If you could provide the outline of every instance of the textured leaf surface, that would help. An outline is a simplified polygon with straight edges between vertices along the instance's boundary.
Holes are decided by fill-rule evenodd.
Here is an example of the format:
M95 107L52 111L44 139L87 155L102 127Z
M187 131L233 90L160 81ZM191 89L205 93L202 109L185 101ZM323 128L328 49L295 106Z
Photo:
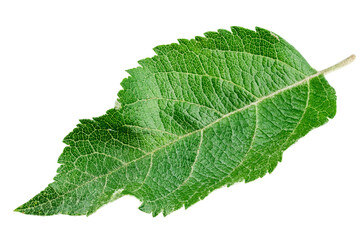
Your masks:
M254 31L232 26L231 31L206 32L204 37L197 37L191 40L180 39L178 44L163 45L155 48L156 56L139 61L140 67L128 71L130 76L121 82L123 89L119 93L118 106L107 111L105 115L91 120L84 120L63 140L67 145L58 161L61 165L53 182L47 188L16 210L27 214L42 215L66 214L73 215L89 215L105 204L125 195L133 195L142 202L140 209L155 216L161 212L166 215L184 206L188 207L206 196L215 189L242 181L249 182L272 172L282 157L282 152L312 129L326 123L336 113L336 99L335 92L322 75L316 72L293 47L280 37L269 31L259 28Z

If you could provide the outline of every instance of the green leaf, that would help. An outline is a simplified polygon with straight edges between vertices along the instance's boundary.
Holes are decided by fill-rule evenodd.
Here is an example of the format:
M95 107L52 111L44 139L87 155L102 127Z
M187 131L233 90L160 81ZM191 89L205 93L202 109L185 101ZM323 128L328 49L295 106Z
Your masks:
M316 72L290 44L274 33L260 28L253 31L238 27L232 27L231 32L224 30L204 33L205 37L196 37L190 40L180 39L178 44L163 45L155 48L156 56L139 61L140 67L128 70L130 76L121 82L123 89L118 94L119 98L115 108L107 111L105 115L89 120L81 120L77 126L64 140L67 146L57 161L61 164L53 181L45 190L15 210L26 214L43 215L65 214L72 215L90 215L103 205L126 195L136 196L142 203L139 209L155 216L161 212L166 215L184 206L189 207L216 189L242 181L249 182L272 172L282 157L283 152L312 129L324 124L336 114L336 98L335 91L324 78L325 71Z

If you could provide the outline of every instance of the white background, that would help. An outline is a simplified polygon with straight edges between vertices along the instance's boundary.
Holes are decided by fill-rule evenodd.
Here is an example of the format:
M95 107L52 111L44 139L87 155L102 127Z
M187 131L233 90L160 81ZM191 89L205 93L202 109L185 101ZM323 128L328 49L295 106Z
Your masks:
M252 29L258 26L269 29L283 37L297 48L314 68L320 70L337 62L353 53L360 55L359 7L356 1L225 1L152 1L48 1L29 1L3 0L0 4L0 178L1 189L0 208L0 239L205 239L360 239L360 145L359 76L360 58L349 66L327 76L328 80L337 91L338 101L338 111L336 117L324 126L314 130L285 152L283 160L272 174L248 184L240 183L228 188L219 189L187 210L181 209L166 217L160 216L155 218L138 210L139 201L132 197L125 197L105 206L89 217L54 216L50 217L28 216L11 211L28 200L47 186L52 180L58 167L57 159L65 145L61 142L63 137L75 127L79 119L99 116L113 106L122 79L127 76L126 69L138 66L137 61L154 55L152 48L158 45L175 42L177 38L190 38L208 31L237 25Z

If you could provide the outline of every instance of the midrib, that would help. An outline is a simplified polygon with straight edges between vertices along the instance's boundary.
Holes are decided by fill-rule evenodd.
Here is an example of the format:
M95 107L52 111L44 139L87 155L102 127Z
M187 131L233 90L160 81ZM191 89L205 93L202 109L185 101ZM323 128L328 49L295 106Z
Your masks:
M202 128L189 133L183 135L179 137L175 140L168 143L145 154L139 158L138 158L126 163L122 166L118 168L113 170L107 174L101 175L104 176L116 171L129 164L137 161L162 149L179 141L180 140L202 131L203 131L211 127L215 124L235 114L245 110L262 102L286 91L289 90L306 83L310 80L324 73L322 72L324 71L320 71L299 81L295 83L284 88L278 90L266 96L262 97L251 103L250 104L236 110L228 113L219 118L213 122Z
M88 181L83 183L72 189L48 201L32 207L26 208L22 210L31 209L40 206L64 196L69 193L75 191L75 190L92 182L103 177L106 177L114 173L132 163L140 160L150 155L179 141L180 140L207 129L211 127L217 123L235 114L245 110L275 96L289 90L306 83L308 81L324 73L320 71L316 73L297 82L293 84L281 89L274 92L255 101L250 104L231 112L224 115L213 122L202 128L197 130L190 133L185 134L181 136L175 140L168 143L152 151L147 153L140 157L124 164L119 167L112 170L105 174L96 177Z

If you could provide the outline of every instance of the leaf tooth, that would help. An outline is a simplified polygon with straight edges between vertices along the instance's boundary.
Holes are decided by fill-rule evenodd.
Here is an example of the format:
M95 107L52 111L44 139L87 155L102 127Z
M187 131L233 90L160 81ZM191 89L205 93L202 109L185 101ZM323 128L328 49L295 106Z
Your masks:
M215 39L219 38L219 34L220 35L218 32L212 31L207 31L209 32L205 32L204 35L204 36L208 38Z
M138 75L138 73L142 71L143 68L140 66L138 67L126 70L127 73L134 77ZM121 86L123 86L122 84L125 82L130 81L128 80L130 79L126 78L121 82ZM142 60L138 61L138 62L142 62L140 61Z
M142 67L146 68L150 68L154 71L156 71L157 70L154 65L155 65L155 62L159 61L160 57L161 56L156 55L150 58L145 58L138 61L138 62Z
M182 38L178 39L179 44L181 44L188 45L190 42L190 40Z
M262 38L267 40L272 43L276 43L281 41L280 40L279 36L272 32L263 28L259 27L255 27L256 31Z
M233 26L230 28L233 34L235 35L242 36L247 35L251 35L255 33L255 31L241 27L237 26Z
M199 42L203 42L206 41L206 38L201 36L197 36L196 35L195 40Z
M221 35L226 36L231 35L233 34L229 31L225 29L218 29L218 33Z
M170 51L176 49L178 49L179 44L177 43L172 43L170 44L160 45L153 48L154 52L159 55L164 55L168 53Z
M79 128L80 127L84 125L89 124L93 125L94 121L89 119L81 119L78 121L82 124L79 124Z

